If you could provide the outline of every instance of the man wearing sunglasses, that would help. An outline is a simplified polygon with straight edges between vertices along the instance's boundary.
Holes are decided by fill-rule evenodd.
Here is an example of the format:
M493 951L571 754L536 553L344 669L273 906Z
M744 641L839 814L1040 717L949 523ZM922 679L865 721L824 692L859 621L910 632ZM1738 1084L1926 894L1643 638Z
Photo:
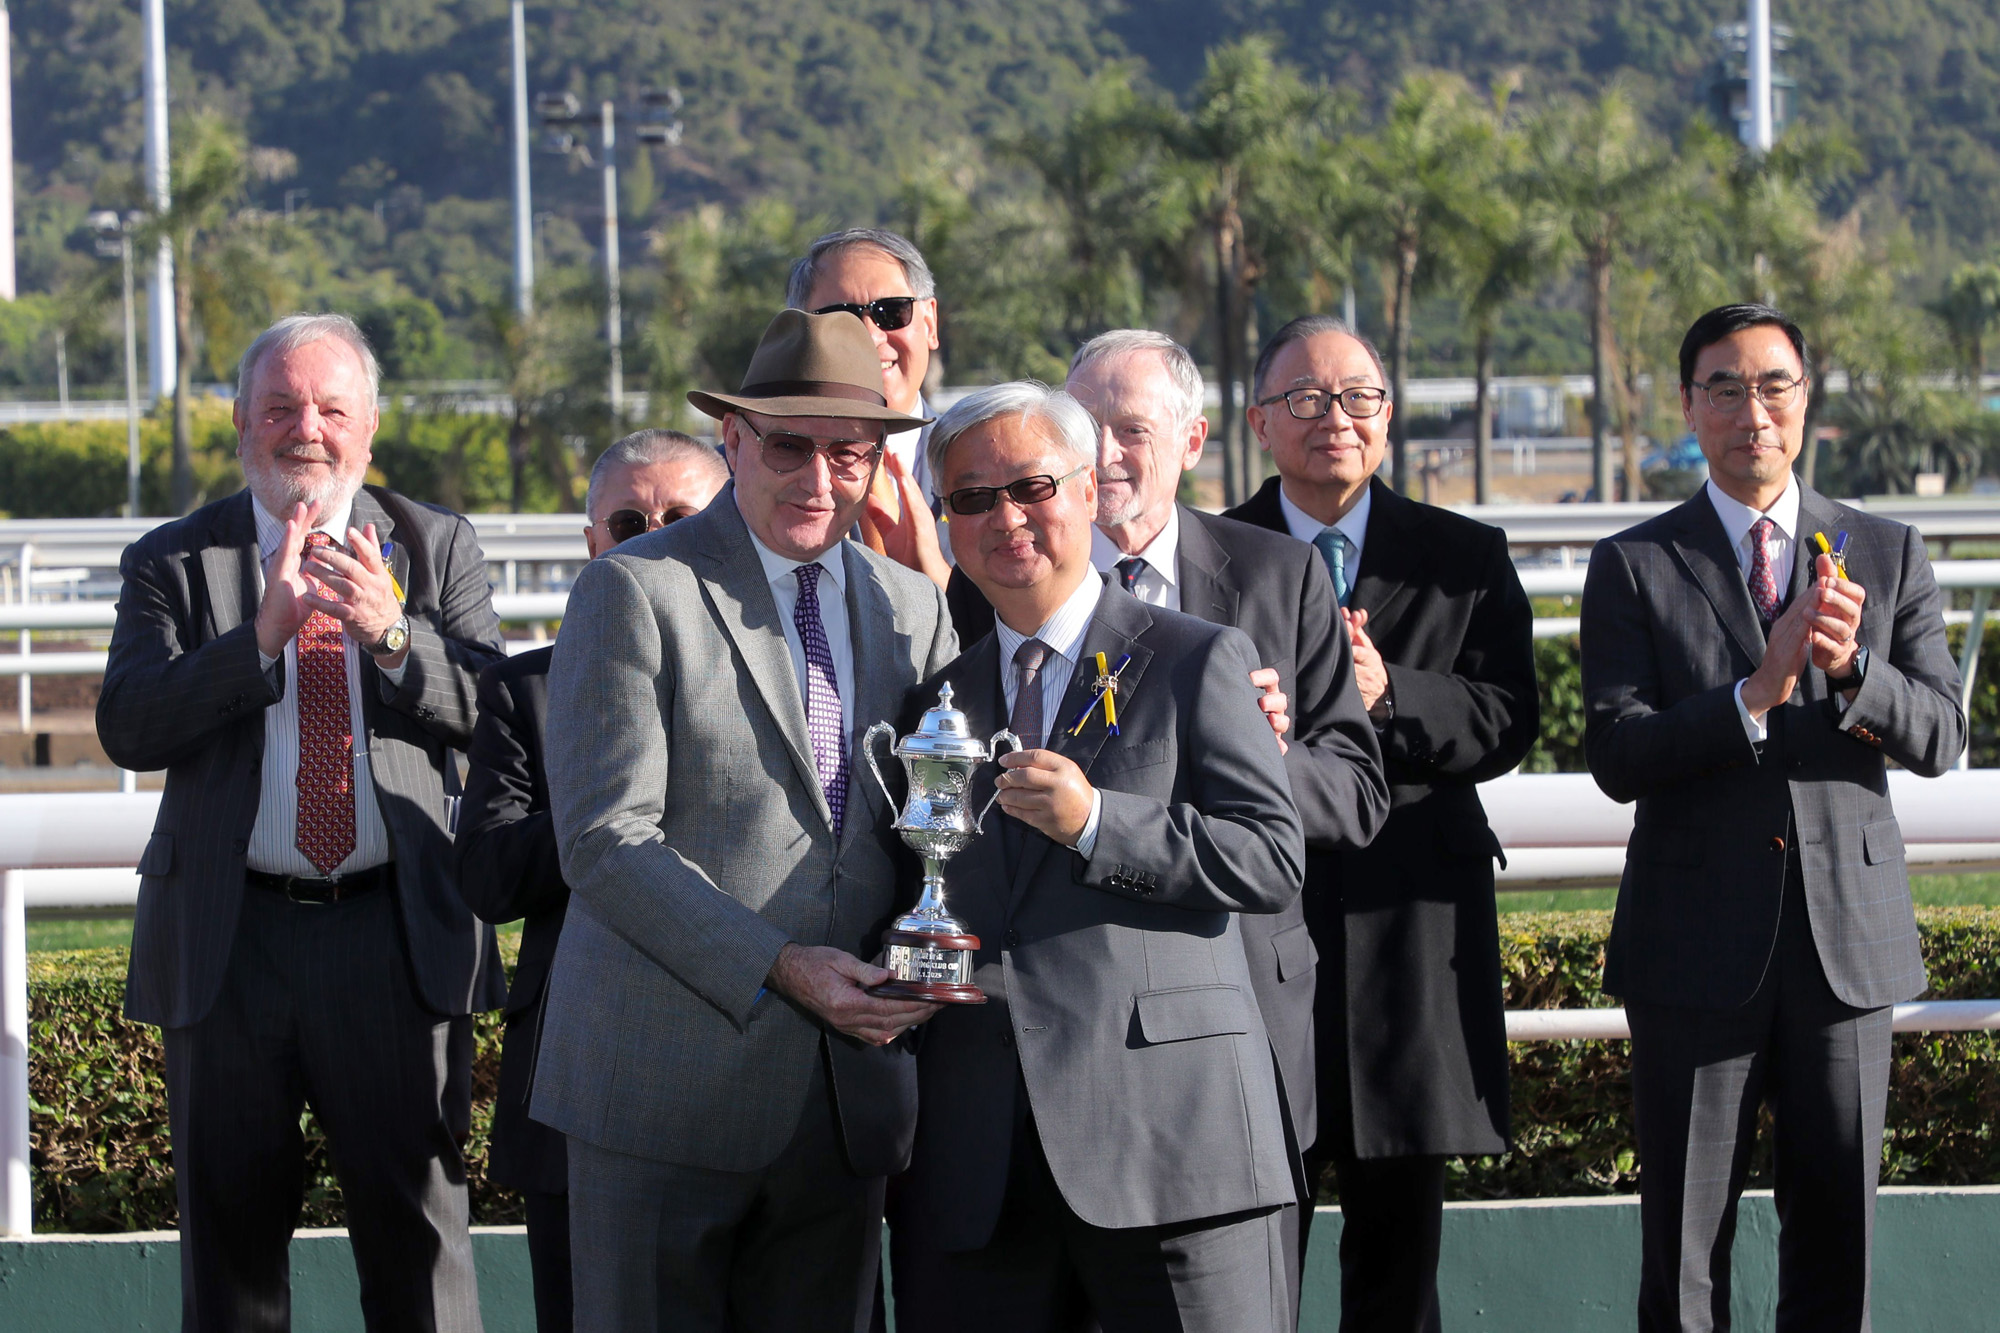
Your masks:
M787 285L787 305L815 313L844 310L862 319L877 350L887 406L909 417L926 417L923 389L940 337L934 277L919 250L904 237L884 229L856 228L827 234L817 238L793 267ZM936 498L922 446L928 427L915 427L890 433L887 450L921 484L928 501Z
M548 672L554 648L545 646L488 667L480 674L469 770L455 838L459 891L476 915L495 925L524 919L519 958L507 1001L499 1086L490 1141L489 1178L524 1195L539 1333L565 1333L572 1327L567 1162L563 1136L529 1118L527 1102L545 987L571 894L561 875L546 778ZM586 503L588 552L594 559L635 537L702 511L728 481L727 467L716 450L677 431L641 430L611 444L593 466Z
M1282 1250L1297 1198L1270 1044L1255 998L1237 914L1281 912L1297 898L1305 847L1282 756L1247 678L1256 649L1240 632L1147 604L1098 578L1090 557L1097 501L1095 424L1073 397L1038 384L1013 382L969 395L938 422L928 448L945 491L955 557L996 609L995 630L908 695L901 722L908 729L948 681L977 736L1008 726L1026 747L975 775L967 800L977 809L998 792L978 845L952 862L953 909L981 941L975 972L988 1004L945 1006L918 1043L922 1093L913 1166L899 1184L893 1220L897 1325L911 1333L1049 1333L1088 1326L1216 1333L1280 1333L1294 1324Z
M874 343L856 316L784 310L767 326L737 394L693 392L688 400L719 420L733 480L703 512L629 541L583 568L573 589L549 676L549 795L563 878L573 893L547 989L531 1114L567 1135L577 1327L595 1329L865 1330L873 1309L885 1178L906 1164L915 1110L914 1061L897 1036L935 1008L867 993L892 974L868 963L896 906L897 843L882 794L856 772L864 729L899 712L905 690L957 651L939 588L930 581L845 539L878 468L885 429L925 424L886 406Z
M1314 316L1292 321L1274 335L1256 361L1248 420L1279 474L1229 516L1313 543L1327 566L1353 642L1356 683L1378 731L1391 808L1372 844L1311 853L1304 907L1323 967L1316 1001L1319 1137L1306 1162L1314 1181L1334 1165L1344 1217L1341 1250L1342 1333L1421 1333L1439 1327L1436 1287L1447 1155L1504 1152L1509 1134L1508 1080L1493 861L1500 851L1477 794L1477 784L1517 767L1538 734L1539 704L1532 654L1532 614L1501 531L1402 497L1377 479L1393 408L1375 349L1337 320Z

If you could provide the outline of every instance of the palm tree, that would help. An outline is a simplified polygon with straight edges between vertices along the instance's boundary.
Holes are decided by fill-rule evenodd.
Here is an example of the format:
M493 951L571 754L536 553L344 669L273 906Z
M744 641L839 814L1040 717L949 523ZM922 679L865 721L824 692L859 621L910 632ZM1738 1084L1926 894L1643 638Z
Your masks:
M1166 151L1167 180L1160 205L1171 217L1177 210L1210 251L1214 275L1218 378L1220 382L1225 503L1240 503L1253 487L1251 455L1236 391L1253 360L1256 341L1255 298L1274 251L1286 245L1290 234L1311 225L1298 183L1306 164L1306 147L1319 135L1328 100L1325 91L1277 64L1269 38L1250 37L1212 50L1188 110L1161 109L1153 131Z
M1390 269L1390 387L1392 400L1401 404L1408 373L1413 302L1419 294L1450 282L1457 259L1473 246L1481 225L1505 226L1496 214L1505 207L1498 199L1498 127L1491 109L1480 101L1460 76L1421 70L1406 77L1379 129L1341 145L1343 165L1331 211L1354 237L1359 249L1385 259ZM1392 484L1400 490L1409 486L1408 415L1399 409L1390 424Z
M1975 401L1981 397L1987 342L2000 327L2000 261L1968 262L1954 271L1947 281L1941 297L1927 307L1940 321L1958 356L1963 383Z
M1596 99L1565 98L1553 104L1531 124L1528 133L1528 174L1542 203L1557 217L1585 266L1593 387L1591 422L1594 490L1600 501L1613 496L1607 426L1615 358L1611 288L1614 266L1660 232L1673 199L1682 192L1680 175L1665 145L1642 127L1627 93L1615 83ZM1637 489L1636 469L1627 484Z
M152 211L135 238L135 250L152 251L160 240L170 241L175 258L173 291L177 364L173 419L172 503L176 513L187 513L197 501L191 446L191 380L199 327L203 354L211 374L226 374L250 336L279 303L284 284L272 256L284 241L271 221L242 209L251 175L251 152L238 129L218 115L202 112L184 119L185 133L176 137L170 163L171 204L164 212Z

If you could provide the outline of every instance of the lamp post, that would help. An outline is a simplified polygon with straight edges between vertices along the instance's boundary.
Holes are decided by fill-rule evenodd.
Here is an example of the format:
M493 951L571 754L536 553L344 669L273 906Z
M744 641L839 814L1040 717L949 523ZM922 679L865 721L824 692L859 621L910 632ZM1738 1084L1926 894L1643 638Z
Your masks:
M102 257L119 256L122 267L122 299L124 326L124 361L128 447L126 518L140 517L140 458L136 353L136 330L131 235L142 216L135 212L120 215L110 209L91 213L89 222L96 235L96 252Z
M601 102L599 111L606 294L606 332L609 355L608 397L613 421L622 421L624 413L622 350L622 319L616 155L616 104L608 99ZM573 93L537 94L534 108L548 132L543 143L549 151L576 158L590 166L590 151L568 127L582 124L582 105ZM636 128L636 137L642 145L676 144L683 129L673 115L683 103L678 88L649 91L642 95L642 110Z

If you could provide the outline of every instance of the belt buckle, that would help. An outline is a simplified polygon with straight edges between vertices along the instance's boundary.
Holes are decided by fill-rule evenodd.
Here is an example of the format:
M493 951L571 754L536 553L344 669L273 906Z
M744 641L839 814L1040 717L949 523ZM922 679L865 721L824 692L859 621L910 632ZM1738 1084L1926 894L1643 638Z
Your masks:
M306 881L305 877L286 876L285 895L288 900L298 905L321 906L339 902L339 875L327 877L325 881L331 888L331 896L323 898L302 898L297 895L297 886Z

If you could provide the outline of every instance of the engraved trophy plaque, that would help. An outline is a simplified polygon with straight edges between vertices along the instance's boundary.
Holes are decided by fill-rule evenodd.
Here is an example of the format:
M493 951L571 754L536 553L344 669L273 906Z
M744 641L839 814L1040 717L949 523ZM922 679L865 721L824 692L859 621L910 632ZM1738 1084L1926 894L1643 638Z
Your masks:
M969 735L966 715L952 707L953 689L948 682L940 689L938 705L925 713L916 731L898 740L890 722L876 722L863 737L868 763L892 808L896 804L876 760L877 736L887 736L907 775L908 796L893 826L905 843L923 858L925 869L921 897L911 912L896 919L884 936L885 965L896 977L870 989L873 994L946 1003L984 1004L986 997L973 982L974 953L981 942L945 911L944 863L972 842L994 800L975 815L966 804L972 777L979 765L1000 756L1003 742L1016 751L1023 747L1015 734L1003 729L984 742Z

